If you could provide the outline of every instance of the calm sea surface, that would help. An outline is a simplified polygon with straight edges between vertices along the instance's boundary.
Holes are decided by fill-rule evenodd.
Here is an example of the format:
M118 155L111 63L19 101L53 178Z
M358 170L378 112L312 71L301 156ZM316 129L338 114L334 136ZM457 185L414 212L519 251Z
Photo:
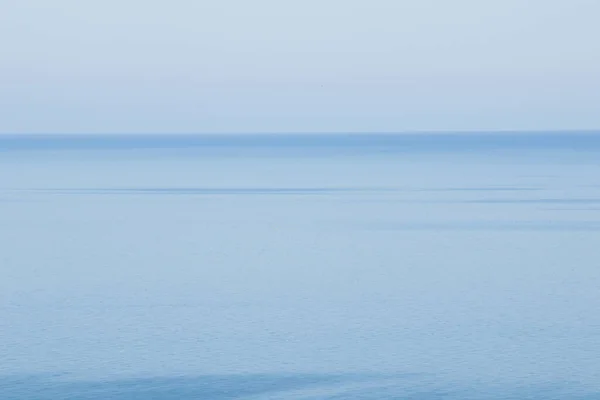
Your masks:
M138 136L0 136L0 398L4 400L263 399L541 399L600 399L600 134L571 132L547 134L349 135Z

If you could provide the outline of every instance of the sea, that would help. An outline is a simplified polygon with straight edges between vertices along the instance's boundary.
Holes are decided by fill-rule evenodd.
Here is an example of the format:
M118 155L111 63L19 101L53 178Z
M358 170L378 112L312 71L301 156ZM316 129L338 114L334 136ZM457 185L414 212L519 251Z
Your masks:
M456 132L386 134L0 135L0 400L74 400L299 399L600 400L600 132Z

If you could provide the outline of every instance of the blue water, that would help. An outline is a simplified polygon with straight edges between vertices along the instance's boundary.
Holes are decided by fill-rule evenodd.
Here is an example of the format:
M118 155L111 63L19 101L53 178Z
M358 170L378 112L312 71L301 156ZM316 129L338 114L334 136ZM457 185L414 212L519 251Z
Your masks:
M7 399L484 399L600 399L600 134L576 132L546 133L378 135L34 136L0 136L0 399Z

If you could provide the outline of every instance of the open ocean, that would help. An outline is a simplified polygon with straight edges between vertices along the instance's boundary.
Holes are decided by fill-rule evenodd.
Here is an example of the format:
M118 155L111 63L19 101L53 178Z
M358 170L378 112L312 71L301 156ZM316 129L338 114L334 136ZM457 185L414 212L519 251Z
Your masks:
M258 135L0 136L0 399L7 400L341 399L600 400L600 133L522 133L366 135Z

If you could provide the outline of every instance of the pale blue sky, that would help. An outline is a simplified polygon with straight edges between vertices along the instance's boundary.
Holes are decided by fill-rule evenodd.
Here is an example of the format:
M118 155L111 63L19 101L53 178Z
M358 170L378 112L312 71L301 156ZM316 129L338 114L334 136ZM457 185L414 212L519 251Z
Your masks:
M0 132L273 132L543 129L600 129L600 0L312 0L292 1L280 0L3 0L0 6Z

